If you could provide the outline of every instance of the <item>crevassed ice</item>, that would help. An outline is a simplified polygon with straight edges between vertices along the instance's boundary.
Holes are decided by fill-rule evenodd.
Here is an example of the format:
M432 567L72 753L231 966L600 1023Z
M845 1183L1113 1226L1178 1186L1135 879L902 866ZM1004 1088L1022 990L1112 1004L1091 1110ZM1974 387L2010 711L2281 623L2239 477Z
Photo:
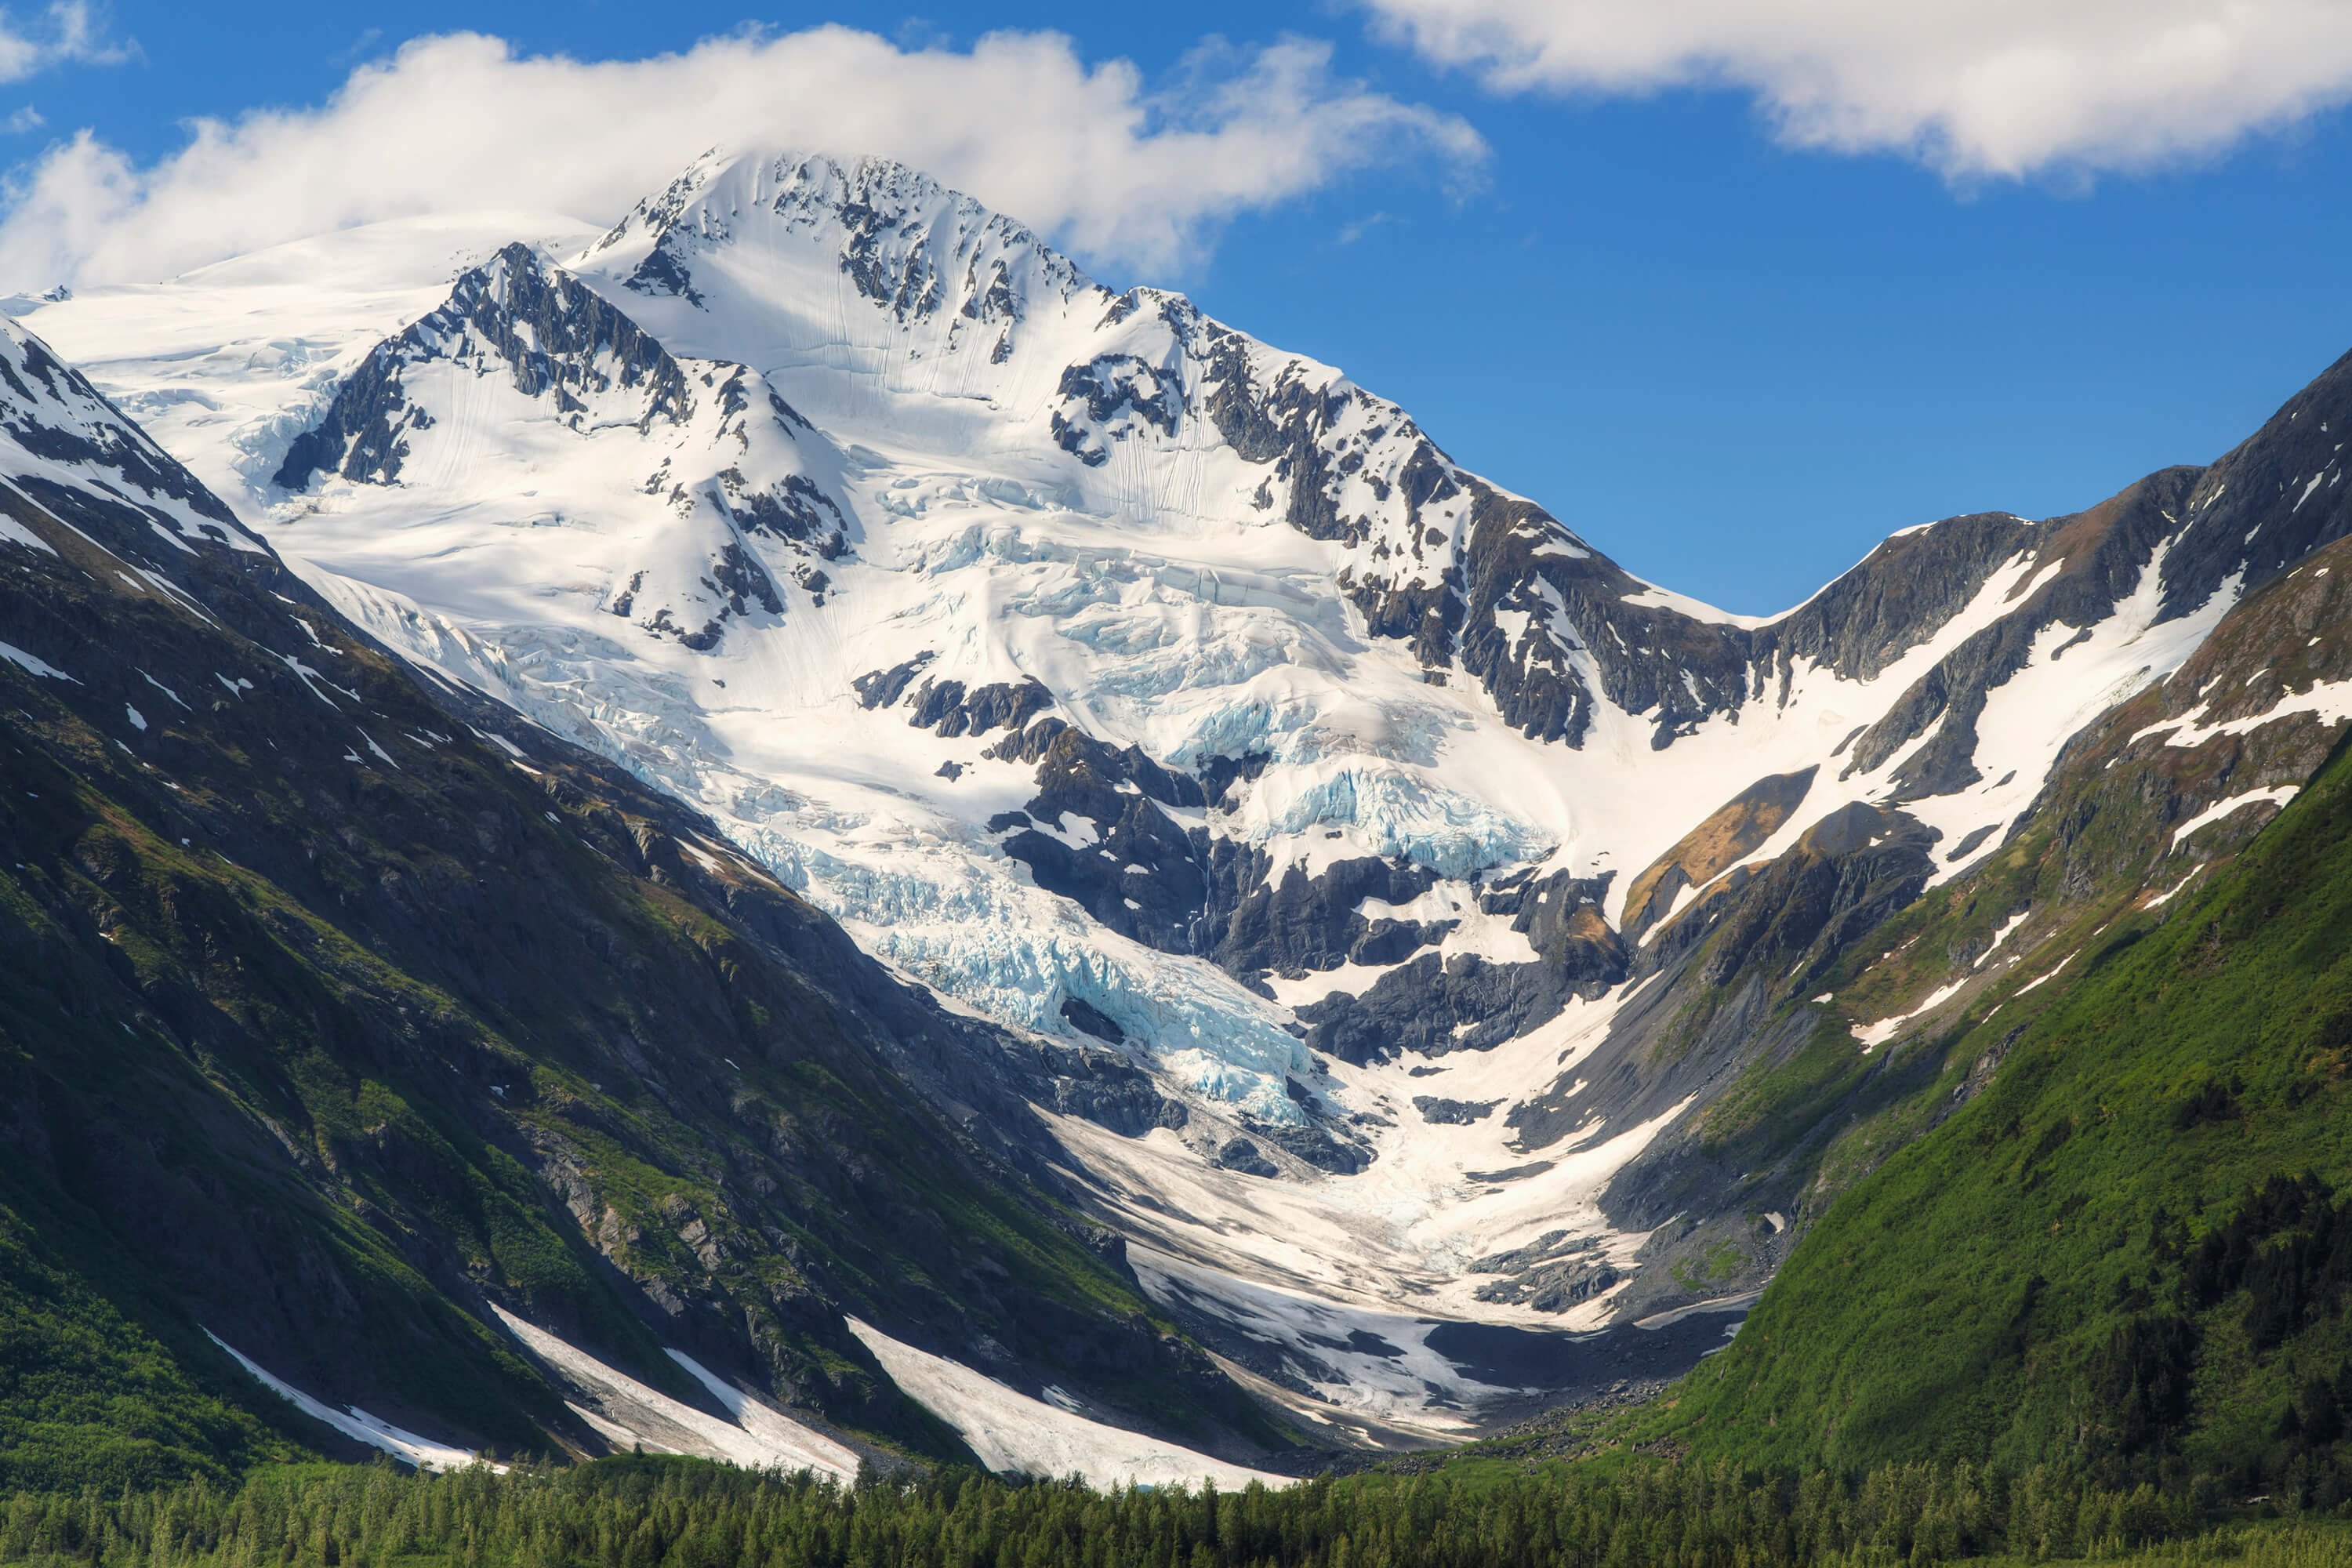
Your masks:
M1266 837L1294 836L1333 823L1354 827L1374 855L1405 858L1454 879L1489 867L1536 858L1553 847L1550 839L1532 826L1500 814L1469 797L1397 769L1344 765L1322 777L1299 782L1286 778L1261 791L1266 809L1253 836Z
M885 864L853 861L797 838L771 823L745 824L734 830L740 842L803 897L857 931L866 948L927 984L993 1016L1042 1030L1057 1031L1062 999L1074 996L1096 1006L1154 1048L1160 1067L1189 1088L1270 1121L1295 1123L1303 1118L1283 1086L1284 1074L1309 1070L1306 1048L1226 977L1201 960L1152 952L1074 915L1059 899L954 856L894 858Z
M844 853L825 844L869 826L865 816L825 808L772 782L726 768L704 734L700 713L674 677L648 669L609 643L569 629L462 631L388 596L339 584L340 608L404 650L505 697L535 721L613 760L652 785L713 812L745 849L809 902L856 930L867 951L979 1012L1017 1026L1062 1034L1061 1002L1074 996L1099 1008L1153 1054L1156 1065L1184 1087L1272 1122L1298 1123L1303 1116L1284 1088L1284 1074L1309 1069L1304 1047L1281 1027L1273 1011L1205 962L1157 952L1092 924L1055 896L1016 879L1011 860L975 858L982 847L934 834L929 845L908 839L866 857Z

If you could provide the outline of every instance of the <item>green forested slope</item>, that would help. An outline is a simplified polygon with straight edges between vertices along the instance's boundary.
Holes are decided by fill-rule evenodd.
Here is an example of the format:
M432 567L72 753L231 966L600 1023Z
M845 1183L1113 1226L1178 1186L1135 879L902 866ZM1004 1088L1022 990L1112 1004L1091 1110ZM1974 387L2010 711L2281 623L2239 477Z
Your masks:
M36 1227L15 1210L0 1209L0 1488L44 1490L95 1485L143 1488L197 1475L220 1482L257 1459L303 1451L264 1423L278 1413L248 1398L215 1368L208 1378L202 1358L184 1365L146 1324L130 1316L98 1287L53 1256Z
M2060 1465L2187 1484L2202 1475L2217 1495L2303 1488L2323 1502L2341 1497L2338 1405L2352 1397L2345 1292L2352 1286L2352 1225L2331 1186L2352 1178L2352 762L2341 751L2242 855L2168 909L2125 911L2095 931L2021 1034L1999 1014L1965 1019L1937 1048L1956 1065L2007 1043L1990 1083L1948 1120L1855 1183L1796 1249L1731 1346L1688 1378L1664 1422L1705 1452L1840 1469L1919 1457Z

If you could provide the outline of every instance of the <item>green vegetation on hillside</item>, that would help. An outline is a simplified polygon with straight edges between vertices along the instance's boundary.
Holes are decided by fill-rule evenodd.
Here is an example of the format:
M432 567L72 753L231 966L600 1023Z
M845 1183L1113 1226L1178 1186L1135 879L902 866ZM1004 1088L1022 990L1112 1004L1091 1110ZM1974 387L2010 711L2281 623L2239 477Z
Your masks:
M167 1348L70 1270L60 1267L15 1214L0 1207L0 1488L78 1491L87 1486L146 1488L194 1475L224 1484L252 1461L301 1452L179 1362Z
M2327 1507L2351 1492L2341 1410L2352 1401L2352 1226L2332 1186L2352 1175L2352 763L2340 752L2242 855L2167 910L2126 909L2090 932L2043 1011L1994 1009L1926 1048L1950 1064L1931 1092L1965 1099L1971 1062L1999 1064L1979 1094L1852 1186L1795 1251L1732 1345L1689 1377L1664 1424L1702 1451L1760 1462L1851 1468L1921 1458L2076 1469L2118 1485L2144 1479L2211 1498L2270 1493Z

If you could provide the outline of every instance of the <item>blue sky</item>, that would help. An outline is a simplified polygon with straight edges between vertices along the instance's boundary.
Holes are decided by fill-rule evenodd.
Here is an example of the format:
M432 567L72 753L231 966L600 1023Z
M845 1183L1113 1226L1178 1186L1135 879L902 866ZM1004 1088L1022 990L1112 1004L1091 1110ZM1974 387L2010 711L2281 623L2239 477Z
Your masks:
M1058 30L1086 63L1131 59L1148 89L1175 82L1206 37L1261 47L1291 34L1329 44L1334 76L1473 126L1488 151L1466 182L1460 165L1410 154L1209 222L1190 258L1146 270L1113 253L1095 262L1107 283L1173 282L1217 315L1268 341L1345 367L1360 384L1402 402L1458 460L1538 500L1635 572L1738 611L1765 612L1798 601L1895 528L1960 510L2000 509L2041 515L2084 507L2161 464L2210 460L2351 344L2352 131L2334 109L2156 166L1950 178L1902 152L1792 149L1746 86L1667 87L1639 92L1502 90L1475 66L1437 64L1345 7L989 5L748 10L738 3L174 6L122 1L101 18L113 62L63 61L0 89L0 116L31 105L43 123L17 135L12 161L27 162L83 127L139 166L180 150L191 118L320 104L361 64L419 36L468 27L506 37L521 52L635 60L752 23L786 33L828 22L960 50L991 29Z

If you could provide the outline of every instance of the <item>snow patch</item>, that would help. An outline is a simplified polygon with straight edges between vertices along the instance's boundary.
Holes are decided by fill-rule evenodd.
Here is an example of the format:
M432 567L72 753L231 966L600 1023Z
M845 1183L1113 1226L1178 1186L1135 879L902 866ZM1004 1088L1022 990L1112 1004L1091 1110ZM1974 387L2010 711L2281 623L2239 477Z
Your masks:
M2171 837L2171 849L2177 852L2188 837L2202 827L2227 817L2251 805L2268 804L2283 808L2301 792L2299 785L2280 785L2252 791L2218 802L2186 821L2175 829Z
M2199 721L2206 708L2203 703L2181 716L2145 727L2132 735L2132 742L2171 730L2167 745L2190 750L2218 737L2242 735L2293 716L2308 713L2331 725L2352 719L2352 680L2317 683L2302 692L2284 692L2267 711L2209 725ZM2272 672L2257 671L2256 679Z
M0 539L31 548L55 556L58 552L47 542L12 517L0 511Z
M854 1479L859 1457L849 1448L781 1414L755 1396L722 1380L683 1352L669 1347L665 1352L705 1387L751 1436L781 1451L800 1455L800 1463L787 1468L804 1468Z
M856 1466L850 1451L734 1390L723 1394L712 1375L674 1352L669 1352L738 1416L734 1422L724 1420L665 1395L494 1303L491 1311L525 1347L599 1400L604 1407L594 1424L610 1437L615 1429L643 1442L646 1425L686 1441L660 1445L671 1451L696 1452L752 1468L810 1469L842 1479L855 1479Z
M1991 942L1971 967L1979 971L2007 940L2029 917L2032 911L2030 907L2012 914L1995 931Z
M2037 988L2054 977L2070 964L2074 957L2079 955L2079 951L2074 953L2070 953L2051 970L2019 987L2016 995L2021 996Z
M1937 989L1921 1001L1916 1007L1902 1015L1864 1026L1853 1026L1852 1032L1865 1054L1895 1037L1903 1028L1914 1020L1929 1013L1958 993L1967 983L1967 976Z
M4 642L0 642L0 657L18 666L34 676L67 680L79 685L79 679L37 657Z
M457 1469L479 1462L474 1450L437 1443L391 1425L354 1405L338 1411L278 1378L205 1329L206 1337L233 1358L253 1377L308 1415L353 1440L383 1451L421 1469ZM508 1467L491 1466L502 1474Z
M992 1470L1057 1479L1076 1475L1097 1489L1139 1485L1198 1485L1206 1480L1231 1491L1256 1482L1276 1489L1291 1485L1293 1479L1246 1468L1166 1442L1092 1420L1047 1402L1030 1397L959 1363L901 1342L854 1317L844 1320L902 1391L957 1431L978 1458Z

